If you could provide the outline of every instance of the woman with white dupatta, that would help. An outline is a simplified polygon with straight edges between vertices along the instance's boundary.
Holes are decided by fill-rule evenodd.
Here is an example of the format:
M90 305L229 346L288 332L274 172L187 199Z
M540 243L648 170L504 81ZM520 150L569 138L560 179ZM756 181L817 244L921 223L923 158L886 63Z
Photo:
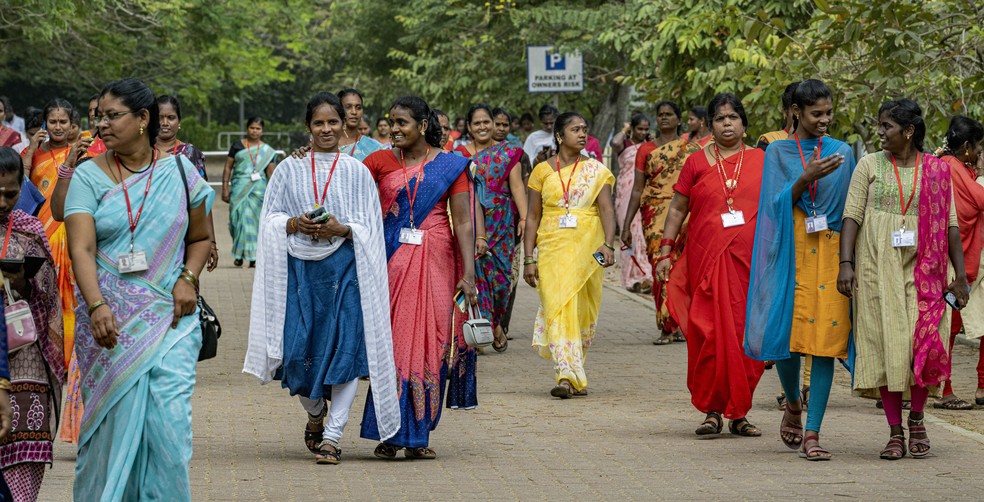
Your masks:
M301 159L287 158L278 165L271 178L264 201L258 245L258 262L254 282L248 348L244 371L257 377L265 384L278 377L293 396L297 394L309 417L304 440L319 464L338 464L341 453L339 442L355 397L359 378L369 375L377 425L384 437L392 437L401 427L389 311L390 306L382 215L376 185L370 172L361 162L339 151L338 144L345 114L339 99L333 94L319 93L307 104L306 123L313 139L313 151Z

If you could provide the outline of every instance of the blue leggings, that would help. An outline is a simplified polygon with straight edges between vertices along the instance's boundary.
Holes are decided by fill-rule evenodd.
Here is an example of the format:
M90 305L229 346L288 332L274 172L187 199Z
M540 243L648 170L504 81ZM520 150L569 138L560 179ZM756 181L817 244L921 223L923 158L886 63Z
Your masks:
M834 357L812 356L812 370L807 419L805 430L819 432L831 390L834 367ZM797 401L801 399L799 386L800 380L801 357L799 353L794 353L792 358L776 362L778 375L787 399L791 401Z

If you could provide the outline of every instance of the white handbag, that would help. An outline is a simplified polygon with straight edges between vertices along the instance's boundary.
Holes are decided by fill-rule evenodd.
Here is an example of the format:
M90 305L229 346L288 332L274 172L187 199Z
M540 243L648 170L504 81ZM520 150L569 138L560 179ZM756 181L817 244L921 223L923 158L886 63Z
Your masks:
M8 279L3 278L3 281L9 305L4 307L7 330L8 352L13 353L33 343L37 342L37 331L31 309L28 303L24 300L14 302Z
M476 307L469 305L469 320L465 321L462 327L464 340L469 347L477 348L486 347L492 345L494 340L494 334L491 322L486 319L482 318Z

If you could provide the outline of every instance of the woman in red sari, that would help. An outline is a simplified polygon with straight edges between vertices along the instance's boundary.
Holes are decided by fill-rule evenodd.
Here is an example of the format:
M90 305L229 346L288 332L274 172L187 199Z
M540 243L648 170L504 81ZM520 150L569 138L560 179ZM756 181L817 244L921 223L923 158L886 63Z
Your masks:
M707 416L695 433L702 436L719 434L723 426L722 415L730 419L729 429L732 434L743 436L761 436L761 431L747 420L755 388L764 370L763 364L746 356L743 349L746 302L764 156L761 150L746 146L743 141L747 118L741 102L734 94L715 95L708 107L708 117L715 141L687 159L680 174L666 221L655 273L657 280L672 283L668 286L674 291L668 298L670 312L686 336L688 348L688 385L694 406ZM682 258L671 269L670 262L675 240L689 212L688 241Z

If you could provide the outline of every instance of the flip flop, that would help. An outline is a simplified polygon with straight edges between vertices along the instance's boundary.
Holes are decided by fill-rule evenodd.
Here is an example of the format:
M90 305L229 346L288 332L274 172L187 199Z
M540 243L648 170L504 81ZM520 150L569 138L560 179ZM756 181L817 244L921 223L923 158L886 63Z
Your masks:
M658 346L665 345L669 345L673 343L672 335L667 335L665 334L653 341L653 344Z
M954 399L934 402L933 406L935 409L954 410L972 410L975 406L969 402L959 398Z

